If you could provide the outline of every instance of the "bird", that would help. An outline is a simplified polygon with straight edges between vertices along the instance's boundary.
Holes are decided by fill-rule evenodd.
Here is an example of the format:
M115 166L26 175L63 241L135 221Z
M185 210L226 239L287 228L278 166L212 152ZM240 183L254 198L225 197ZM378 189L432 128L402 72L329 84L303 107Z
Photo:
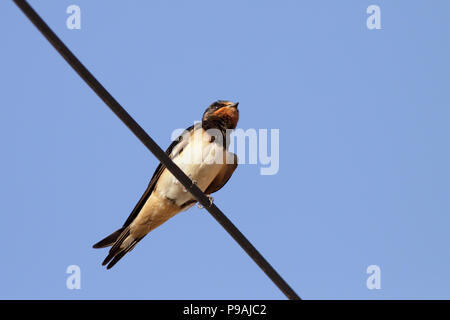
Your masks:
M230 133L236 128L239 117L238 103L225 100L217 100L208 106L204 112L201 121L189 127L171 143L165 152L169 157L209 198L212 203L211 194L221 189L231 177L238 165L238 159L236 154L227 151L229 145ZM129 252L150 232L180 212L188 209L194 205L197 201L169 171L161 162L156 169L146 189L122 227L92 246L97 249L111 247L102 265L110 269Z

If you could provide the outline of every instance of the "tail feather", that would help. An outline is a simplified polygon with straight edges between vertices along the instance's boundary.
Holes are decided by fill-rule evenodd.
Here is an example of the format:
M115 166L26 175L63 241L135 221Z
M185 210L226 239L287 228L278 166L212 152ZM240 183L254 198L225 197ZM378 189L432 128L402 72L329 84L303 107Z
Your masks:
M112 246L117 240L124 230L126 228L122 227L111 234L97 243L93 245L93 248L97 248L96 249L100 248L104 248L110 246Z
M123 256L132 250L141 239L136 239L138 240L133 240L133 242L128 246L124 249L119 252L112 260L107 266L107 269L111 269Z
M118 230L114 233L110 235L110 236L99 242L99 244L103 242L107 244L112 246L107 256L102 263L103 266L107 264L107 269L111 268L127 253L131 251L142 238L143 237L134 239L130 233L130 228L126 227ZM110 243L112 238L114 238L114 242Z
M119 236L110 250L108 255L104 260L102 263L103 266L107 264L121 251L122 251L121 246L124 240L129 236L130 232L129 228L124 229L122 232Z

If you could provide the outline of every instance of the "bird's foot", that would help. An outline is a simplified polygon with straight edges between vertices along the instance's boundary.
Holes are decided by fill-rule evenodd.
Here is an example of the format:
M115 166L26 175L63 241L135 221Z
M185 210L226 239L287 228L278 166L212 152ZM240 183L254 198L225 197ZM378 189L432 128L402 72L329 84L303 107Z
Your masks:
M192 185L197 185L197 181L193 179L191 179L192 183ZM183 192L187 192L187 189L185 188L183 188ZM191 176L189 173L188 177L191 178Z
M210 207L213 203L214 199L212 196L208 195L207 196L209 200L209 205ZM198 208L202 209L203 207L201 203L199 203L197 204Z

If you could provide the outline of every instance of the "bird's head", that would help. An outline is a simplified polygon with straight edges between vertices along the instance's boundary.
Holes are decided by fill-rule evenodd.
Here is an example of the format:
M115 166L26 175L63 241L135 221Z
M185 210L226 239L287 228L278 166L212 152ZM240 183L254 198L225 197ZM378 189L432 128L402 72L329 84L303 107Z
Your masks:
M210 127L214 127L224 129L235 129L237 125L239 118L238 102L235 103L233 102L222 100L218 100L211 104L205 111L202 118L202 123Z

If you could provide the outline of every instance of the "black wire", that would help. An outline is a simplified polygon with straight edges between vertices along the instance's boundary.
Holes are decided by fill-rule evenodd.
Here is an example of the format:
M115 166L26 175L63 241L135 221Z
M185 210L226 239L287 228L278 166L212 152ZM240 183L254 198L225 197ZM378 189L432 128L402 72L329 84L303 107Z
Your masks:
M111 95L87 69L57 36L34 10L25 0L13 0L17 5L29 19L79 75L116 115L156 157L181 183L209 212L239 244L255 262L288 298L292 300L300 300L299 296L258 251L234 225L215 204L211 203L209 199L173 161L169 157L143 129Z

